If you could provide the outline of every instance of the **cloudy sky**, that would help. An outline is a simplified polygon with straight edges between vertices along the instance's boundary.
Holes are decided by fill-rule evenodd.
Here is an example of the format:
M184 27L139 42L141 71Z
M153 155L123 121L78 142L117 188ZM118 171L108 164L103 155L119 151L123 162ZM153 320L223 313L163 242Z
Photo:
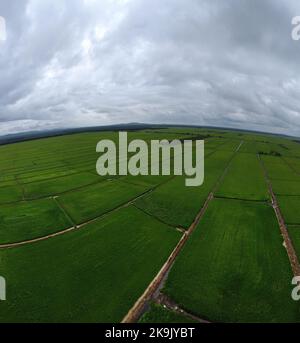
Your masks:
M293 41L291 37L291 18L300 14L300 0L104 0L0 0L0 15L6 19L7 41L0 41L0 135L14 132L62 127L86 126L133 122L211 125L280 132L300 136L300 41Z

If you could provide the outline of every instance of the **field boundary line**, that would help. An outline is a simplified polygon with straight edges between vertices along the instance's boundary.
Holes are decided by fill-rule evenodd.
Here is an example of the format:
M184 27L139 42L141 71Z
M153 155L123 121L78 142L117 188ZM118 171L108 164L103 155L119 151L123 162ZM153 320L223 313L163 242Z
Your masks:
M137 196L118 206L114 208L113 208L106 212L94 218L92 218L85 222L77 225L78 228L80 228L97 220L103 218L103 217L112 213L119 210L119 209L127 207L133 205L135 201L146 196L151 193L164 184L170 181L170 179L166 180L166 181L151 188L146 190ZM140 185L138 185L141 187L144 187ZM118 179L115 180L119 181Z
M41 196L33 198L27 198L26 195L26 191L25 194L25 198L21 200L17 201L9 202L0 204L0 206L10 205L14 205L19 204L26 202L30 202L37 201L45 199L51 199L54 197L77 191L89 186L94 185L107 181L109 181L109 179L101 179L101 180L82 186L67 190L67 191L57 193L53 194L49 194L44 196Z
M25 190L23 186L20 182L17 175L15 175L15 180L20 189L21 189L22 193L22 201L26 201L25 196Z
M24 202L28 202L41 200L46 199L50 199L54 197L59 196L77 191L83 189L83 188L102 183L102 182L109 181L114 181L119 179L119 177L115 177L111 178L104 178L100 180L81 186L64 191L53 194L49 194L44 196L40 196L33 198L27 198L25 193L25 198L22 200L16 201L0 204L0 206L5 205L11 205L18 204ZM28 184L22 184L25 186ZM32 183L36 183L38 182L34 182ZM138 186L142 187L141 185Z
M70 228L59 231L49 235L24 241L14 243L2 244L0 245L0 249L9 249L17 247L23 246L34 243L46 240L57 236L65 234L65 233L73 231L77 229L76 227L70 227Z
M3 249L12 248L29 244L38 242L52 238L58 236L65 234L69 232L81 229L90 224L98 220L103 219L109 215L123 208L129 207L135 201L139 198L145 195L146 194L143 194L123 204L104 213L99 216L96 217L88 220L80 224L76 224L75 226L56 232L52 234L37 238L20 242L11 243L0 245L0 249ZM150 192L153 190L149 191Z
M300 197L300 193L298 194L280 194L276 193L277 196L284 197Z
M280 158L284 161L284 162L295 174L299 176L300 174L298 171L299 170L296 170L294 166L290 163L283 157Z
M42 179L28 182L19 181L21 185L25 185L32 184L40 182L53 180L75 175L82 173L89 173L93 175L98 175L97 171L93 171L89 168L85 168L81 170L77 169L76 171L76 166L74 166L73 172L67 173L66 174L57 176L49 177ZM50 169L58 169L62 167L60 166L53 166L47 169L44 165L42 169L28 169L30 170L25 169L23 173L13 174L15 173L8 174L8 176L13 176L14 180L21 175L26 174L26 172L41 171L47 171ZM67 163L67 165L62 159L61 162L69 169L67 170L72 170L73 167L72 164ZM214 153L218 150L220 146L224 145L227 142L219 144L217 148L209 153L206 157ZM15 171L20 170L17 168L13 168L9 169L4 170L6 171L9 170L14 172ZM91 160L87 160L87 163L88 162L92 162L94 161L92 158ZM81 164L84 165L86 162ZM0 183L1 188L1 184L2 180ZM26 181L26 177L25 180Z
M290 263L294 276L300 276L300 267L298 258L296 253L291 239L284 219L282 214L276 197L273 191L271 180L269 178L267 170L262 160L261 159L259 154L258 153L258 158L260 162L264 172L265 179L267 183L269 191L271 198L272 206L275 212L276 216L279 226L285 245L285 246Z
M218 195L214 195L215 198L218 199L231 200L236 201L240 201L259 203L267 203L269 199L261 200L247 199L243 198L231 197L227 196L229 197Z
M4 249L13 248L29 244L38 242L52 238L61 235L65 234L72 231L78 230L98 220L103 219L107 216L123 208L129 207L129 206L133 205L135 201L149 194L162 185L163 184L159 184L152 188L147 190L144 192L122 204L100 215L86 221L76 225L74 219L70 222L75 224L74 226L67 229L62 230L49 235L19 242L10 243L4 244L0 244L0 249ZM55 197L56 196L48 197L46 198L58 201L57 199L52 199ZM67 210L65 210L67 214ZM68 217L72 218L68 215Z
M54 180L62 178L76 175L82 173L89 173L88 169L87 171L78 171L62 175L57 176L55 177L51 177L34 181L26 182L22 182L23 185L28 185L36 183L50 181L50 180Z
M176 176L177 175L172 175L174 176L171 176L167 179L158 184L154 185L149 185L149 189L155 189L155 187L161 186L169 182L175 178ZM123 179L127 176L123 177L121 177L117 179L118 181L126 184L131 185L142 187L144 187L143 185L126 180ZM147 187L146 185L145 187Z
M209 193L205 201L205 202L187 231L183 234L177 245L175 247L165 263L143 293L124 317L121 323L133 323L137 322L144 310L147 304L152 298L159 289L168 274L176 259L188 239L192 234L198 225L206 211L210 203L214 197L214 191L218 188L219 184L223 179L227 173L233 159L237 152L238 152L244 141L241 141L241 143L237 149L232 154L228 161L226 166Z
M31 198L27 197L24 188L22 188L23 194L23 199L21 200L2 204L5 205L11 205L21 203L21 202L32 201L51 198L55 196L58 196L74 192L85 188L94 185L107 181L113 181L117 180L122 182L125 183L135 185L140 187L144 187L145 186L139 184L122 180L123 177L118 176L112 178L108 177L103 177L103 179L89 183L85 185L77 187L61 192L56 193L54 194L50 194L43 196L39 196ZM76 175L82 173L90 173L88 174L97 175L90 171L81 171L76 173L64 175L57 177L27 183L21 184L18 185L22 186L24 186L37 183L44 182L70 176L72 175ZM151 187L148 189L154 189L154 187L162 185L172 180L175 176L173 176L159 184ZM211 155L217 151L215 150L214 150L205 157L207 157Z
M61 192L60 192L53 194L49 194L45 196L36 197L34 198L28 198L26 197L25 201L31 201L44 199L51 198L55 196L58 196L63 195L69 193L75 192L84 188L87 187L94 185L99 184L103 182L107 181L109 180L105 178L100 180L99 180L85 185L74 188Z
M76 223L73 219L69 214L62 204L58 201L58 196L53 196L52 198L54 202L58 208L65 216L73 226L75 228L77 228L77 224Z
M143 209L140 208L134 204L131 206L134 206L137 210L142 212L143 213L147 216L152 218L169 227L176 230L177 228L178 230L178 226L174 226L174 225L168 223L152 214L149 213ZM181 232L183 232L187 231L184 229L182 230L185 230Z
M149 194L154 191L161 186L174 179L177 176L174 176L151 188L134 198L125 203L102 214L94 218L88 220L80 224L75 224L75 221L71 218L66 210L64 212L74 225L73 227L67 229L61 230L52 234L40 237L33 239L23 241L4 244L0 244L0 249L14 248L17 247L42 241L82 228L91 223L97 220L101 219L114 212L131 205L137 200ZM1 204L0 206L10 206L8 205L18 204L45 199L51 199L55 201L59 207L57 198L59 194L55 195L48 196L41 198L37 198L29 200L25 199L20 201ZM206 157L213 155L218 149L216 149L207 155ZM94 184L100 183L105 181L109 181L109 179L103 179ZM114 178L113 180L121 181L121 178ZM228 163L230 163L235 153L234 152ZM163 223L167 225L173 228L171 224ZM153 216L154 219L158 220L157 218ZM82 188L88 186L88 185L81 187ZM61 194L68 193L66 192ZM143 187L142 185L139 186Z
M17 168L19 167L9 168L2 171L7 173L4 175L9 175L7 176L14 175L19 176L27 173L31 173L35 171L43 171L47 170L58 169L62 167L62 165L54 165L54 166L50 164L50 167L46 167L44 164L43 168L37 168L37 166L33 167L32 165L28 166L31 168L27 170L26 166L21 167L21 169Z
M153 295L159 286L163 278L168 271L170 267L174 261L178 253L184 245L188 237L188 233L184 233L169 257L162 267L158 273L151 282L144 292L125 316L121 323L133 323L137 322L146 304L146 303L150 301Z

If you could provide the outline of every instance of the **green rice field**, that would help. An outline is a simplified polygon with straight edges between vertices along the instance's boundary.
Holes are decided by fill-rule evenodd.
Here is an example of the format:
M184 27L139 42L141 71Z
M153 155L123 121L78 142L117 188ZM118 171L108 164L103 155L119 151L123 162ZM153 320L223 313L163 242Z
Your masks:
M270 186L276 198L296 254L300 258L300 141L294 138L225 129L186 127L166 127L128 131L128 141L139 139L149 143L153 140L204 140L204 181L201 186L187 187L185 183L187 176L172 174L175 155L171 155L171 175L114 175L98 176L95 166L100 155L96 150L97 143L104 138L118 143L118 132L106 131L78 133L0 145L0 274L7 281L7 301L0 301L0 322L52 323L73 322L114 323L121 322L141 297L166 263L169 270L160 281L159 286L135 318L136 323L195 323L199 321L226 322L300 322L300 304L291 299L293 271L271 200ZM158 301L160 295L171 300L177 310L173 310ZM185 244L178 250L174 250L183 237L187 238ZM171 265L168 258L175 251L176 255ZM186 317L180 310L191 315ZM164 160L161 154L159 164ZM134 155L129 152L128 159Z

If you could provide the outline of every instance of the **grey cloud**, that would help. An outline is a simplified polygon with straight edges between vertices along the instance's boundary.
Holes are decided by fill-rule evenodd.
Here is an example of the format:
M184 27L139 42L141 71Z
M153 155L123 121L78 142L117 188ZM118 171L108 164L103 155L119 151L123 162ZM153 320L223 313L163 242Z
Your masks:
M176 123L240 127L300 135L300 64L300 43L291 39L291 17L300 14L300 6L298 0L229 0L225 1L211 0L103 0L99 1L91 0L2 0L0 4L0 14L6 18L8 29L8 40L0 45L0 134L22 130L89 125L98 125L130 121Z

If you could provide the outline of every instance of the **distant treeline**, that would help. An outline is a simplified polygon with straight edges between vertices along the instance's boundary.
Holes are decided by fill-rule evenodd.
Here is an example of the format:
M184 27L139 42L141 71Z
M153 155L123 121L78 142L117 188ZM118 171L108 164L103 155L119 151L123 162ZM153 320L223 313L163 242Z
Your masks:
M271 150L273 151L267 152L261 151L257 152L261 155L274 156L278 157L282 156L281 153Z

